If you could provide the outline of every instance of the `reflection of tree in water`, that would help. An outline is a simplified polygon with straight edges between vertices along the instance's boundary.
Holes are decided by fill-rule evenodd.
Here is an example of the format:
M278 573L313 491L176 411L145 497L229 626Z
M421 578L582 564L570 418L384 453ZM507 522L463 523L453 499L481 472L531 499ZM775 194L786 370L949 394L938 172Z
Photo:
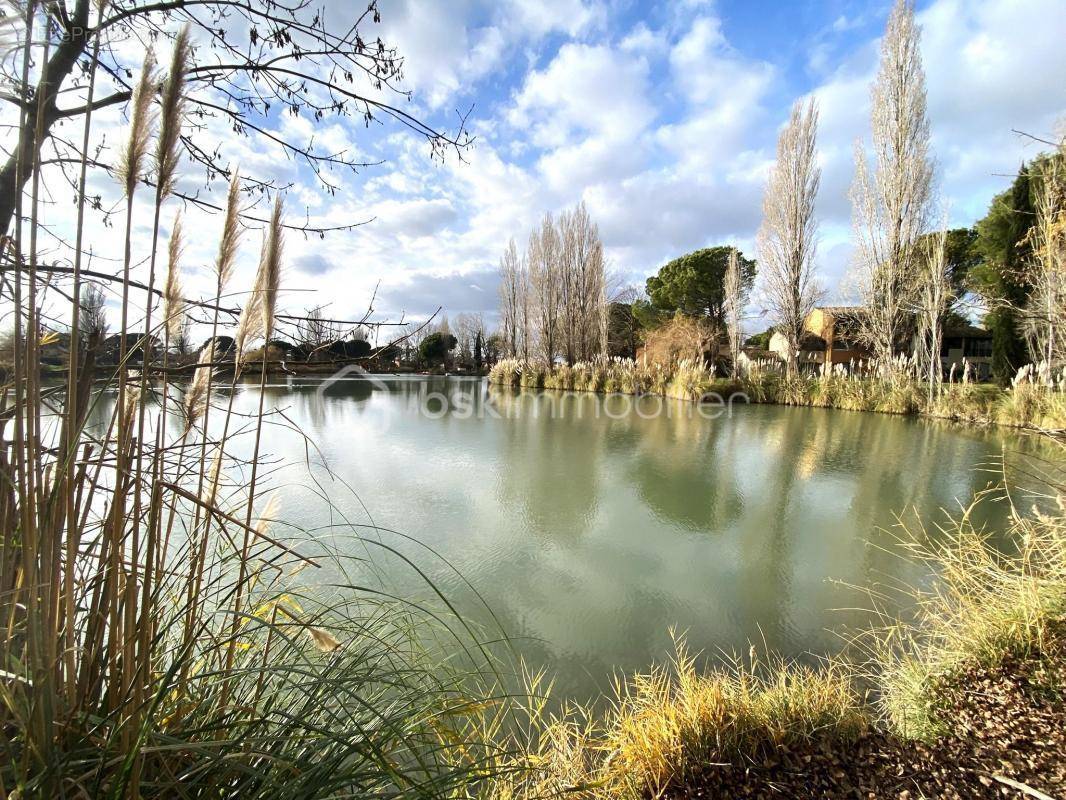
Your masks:
M286 387L287 396L283 395L290 404L299 419L310 423L312 429L305 432L315 436L322 437L338 426L353 424L363 416L367 402L371 399L374 390L371 381L360 379L340 380L325 386L319 381L296 382L290 387Z
M749 504L739 530L736 601L735 608L738 624L750 643L764 638L778 648L794 639L789 617L794 604L793 588L794 552L804 536L791 512L797 482L802 481L806 465L820 460L818 455L824 439L823 428L805 414L797 415L783 414L773 418L761 417L755 431L747 429L751 415L739 416L734 422L733 435L736 442L771 443L778 453L760 453L758 477L760 502Z
M503 463L508 466L498 478L501 503L506 507L516 507L514 512L530 524L531 532L559 543L569 538L579 537L593 522L600 499L600 477L608 428L595 415L594 404L602 399L592 395L526 392L517 394L493 393L493 401L500 412L509 418L501 433Z
M731 425L729 418L707 419L701 417L692 404L666 400L662 414L646 419L633 416L627 419L627 429L635 438L635 455L627 464L627 479L636 489L643 502L660 518L687 529L717 534L738 517L743 505L735 480L734 463L728 452L719 446L719 440Z
M961 443L933 427L911 420L895 420L895 425L878 425L868 414L844 414L837 435L860 443L862 462L852 473L853 491L848 515L869 545L864 548L861 580L868 585L889 576L909 582L921 581L926 571L907 562L901 563L897 540L906 533L897 525L901 518L913 525L917 516L921 516L928 534L937 536L938 525L948 522L948 513L955 513L979 491L987 486L991 476L977 467L985 448L978 443ZM991 514L983 521L1002 525L1001 506L989 504L982 512Z

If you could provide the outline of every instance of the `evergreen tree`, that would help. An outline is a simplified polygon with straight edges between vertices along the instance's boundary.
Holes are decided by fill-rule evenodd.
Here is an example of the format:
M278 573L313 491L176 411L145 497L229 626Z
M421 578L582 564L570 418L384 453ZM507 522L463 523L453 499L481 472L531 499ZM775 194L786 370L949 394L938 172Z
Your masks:
M995 380L1002 385L1008 384L1019 368L1029 360L1018 312L1025 304L1031 288L1026 278L1026 264L1031 256L1028 234L1036 219L1031 164L1022 166L1011 187L993 199L988 214L977 223L976 250L982 261L970 271L972 282L976 289L989 300L992 306L983 323L991 331L993 341L992 370Z

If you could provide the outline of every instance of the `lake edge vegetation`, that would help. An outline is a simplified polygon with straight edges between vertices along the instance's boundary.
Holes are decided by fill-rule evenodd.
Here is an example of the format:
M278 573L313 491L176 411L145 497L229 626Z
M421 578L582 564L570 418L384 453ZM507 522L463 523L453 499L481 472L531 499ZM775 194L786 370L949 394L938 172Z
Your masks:
M119 367L112 374L96 373L96 307L80 270L88 154L81 155L70 325L72 350L63 387L42 387L36 357L49 338L37 305L44 275L37 261L41 159L32 146L14 165L13 209L14 235L3 240L17 312L14 364L0 419L15 432L4 444L1 477L0 607L5 635L0 653L0 724L4 737L0 789L7 797L201 797L654 795L668 793L710 765L820 738L849 743L877 721L844 661L821 670L749 656L731 671L700 675L681 642L673 667L623 680L605 720L579 711L552 718L538 701L548 690L534 678L527 696L508 697L495 661L461 619L438 620L383 592L359 592L342 599L306 590L298 575L328 562L343 573L344 561L319 538L279 534L283 517L258 468L265 407L246 417L235 415L235 383L254 348L268 342L276 321L285 225L280 199L264 223L259 269L237 320L230 385L219 384L212 341L184 382L158 381L126 369L144 337L129 333L132 209L149 172L154 182L150 263L167 258L161 301L147 295L144 332L177 339L186 305L181 286L181 224L160 225L178 168L189 41L185 30L176 36L168 70L160 77L149 59L139 76L120 176L126 193ZM927 594L919 626L893 625L868 645L883 665L884 719L904 737L936 737L944 727L935 692L971 664L993 665L1012 652L1039 655L1052 644L1066 595L1061 500L1058 513L1016 511L1018 553L1003 556L962 519L949 547L924 551L943 568L946 582ZM241 242L239 177L234 171L220 226L212 327ZM649 372L649 386L667 396L698 400L711 369L681 360L675 369ZM100 400L96 376L115 388L117 400L101 431L88 426L88 412ZM48 90L23 111L22 135L39 145ZM28 6L23 85L34 47L50 47L50 37L28 35L40 18ZM83 129L88 140L100 39L88 63L89 87ZM451 650L427 653L415 631L433 626ZM243 433L254 438L252 459L237 460L228 446ZM534 365L519 374L520 385L548 385L545 369ZM514 702L525 703L527 728L503 728ZM72 22L44 17L51 35ZM470 666L449 665L458 650ZM348 579L336 589L357 590Z
M737 377L716 377L714 370L696 359L682 359L670 365L645 366L627 358L602 359L572 365L558 364L549 369L539 362L502 359L489 370L488 382L503 387L655 396L685 401L721 404L762 403L934 417L979 425L996 425L1043 430L1066 430L1066 372L1051 375L1043 363L1035 370L1023 367L1009 389L969 381L945 384L930 402L927 386L912 370L896 369L886 375L873 366L858 364L849 369L835 369L821 374L788 376L777 370L761 370L757 364Z

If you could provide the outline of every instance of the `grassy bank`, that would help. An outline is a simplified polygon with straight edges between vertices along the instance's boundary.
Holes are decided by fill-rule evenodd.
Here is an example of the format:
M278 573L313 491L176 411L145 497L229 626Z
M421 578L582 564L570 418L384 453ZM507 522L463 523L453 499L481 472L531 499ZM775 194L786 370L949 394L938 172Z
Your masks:
M823 375L788 378L776 372L755 370L736 380L718 377L703 364L684 360L671 367L643 366L629 359L615 359L551 367L506 358L495 365L488 375L491 383L516 387L664 396L681 400L698 401L718 396L726 400L741 392L749 402L903 414L919 414L977 424L993 424L1047 430L1066 429L1066 377L1035 374L1024 369L1009 390L977 383L945 383L933 391L904 370L896 370L887 378L870 371L847 372L839 370Z
M530 767L498 791L503 798L552 796L579 788L580 796L612 798L715 796L762 796L766 793L848 796L860 786L878 796L897 796L903 789L928 796L992 796L1014 783L1055 781L1066 774L1066 759L1058 731L1066 717L1066 503L1059 479L1054 513L1014 509L1005 550L968 522L980 503L1003 502L1003 496L983 495L939 538L920 530L902 531L899 545L940 573L940 580L931 589L914 591L918 612L913 620L892 622L858 637L849 657L829 660L816 669L750 654L729 667L701 674L681 641L671 665L620 681L606 715L575 707L548 719L535 710ZM1010 731L1019 728L1025 762L1013 768ZM1001 694L1009 699L998 706L992 700Z

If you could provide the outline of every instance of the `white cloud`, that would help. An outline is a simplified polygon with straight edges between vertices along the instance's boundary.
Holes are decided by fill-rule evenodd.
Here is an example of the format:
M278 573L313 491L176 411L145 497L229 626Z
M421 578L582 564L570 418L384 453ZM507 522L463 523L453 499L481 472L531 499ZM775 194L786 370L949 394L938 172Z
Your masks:
M530 226L544 213L585 199L599 223L613 268L636 278L670 258L698 246L732 240L748 250L760 219L763 180L791 100L789 86L800 85L818 98L821 109L820 150L823 178L818 210L822 224L820 263L831 284L843 272L848 250L853 141L869 130L869 86L876 68L877 41L853 39L869 26L866 17L829 18L810 43L825 60L816 77L786 73L773 54L738 51L712 5L670 8L661 29L648 20L614 31L607 4L578 0L437 3L426 0L396 0L383 6L382 38L397 45L406 60L407 87L415 91L414 109L435 121L454 106L476 101L476 144L463 163L430 164L424 141L394 125L366 133L360 120L280 116L269 124L299 142L314 142L319 152L346 150L349 156L388 159L384 166L355 175L340 170L327 176L340 188L335 196L321 193L307 167L258 139L237 137L216 120L205 123L222 142L224 158L250 172L293 184L285 202L293 219L308 210L318 224L344 224L376 217L372 224L322 239L288 236L285 304L293 310L328 301L337 316L360 313L380 278L379 313L429 308L434 295L481 309L494 292L488 277L511 236L522 246ZM954 223L970 223L1036 146L1010 132L1014 128L1045 136L1066 112L1066 19L1059 0L935 0L920 13L930 113L943 195L951 204ZM206 295L219 220L188 209L187 230L194 231L187 254L190 292ZM93 221L90 230L96 264L111 268L121 253L121 233ZM251 282L260 233L247 233L235 287ZM113 149L125 134L120 114L99 114L94 123ZM186 167L183 186L218 204L225 187L205 193L198 170ZM139 253L149 231L150 217L135 217ZM117 199L114 187L94 176L107 207ZM46 210L50 223L69 210L63 203ZM337 4L336 19L351 17L350 8ZM168 226L177 206L172 202L163 216Z
M590 29L602 27L606 23L607 15L606 9L601 3L595 2L590 3L583 0L511 0L505 10L509 15L514 14L516 27L529 31L534 38L556 31L564 32L573 38Z
M673 48L669 56L675 82L692 104L721 105L740 103L758 103L773 76L773 68L768 63L742 58L730 45L723 34L720 19L715 17L700 17L693 22L689 31Z
M507 56L513 57L524 46L535 46L546 36L559 33L575 37L606 24L606 11L600 4L586 0L510 0L503 2L488 0L465 0L455 3L443 3L436 0L397 0L383 8L382 36L396 46L404 58L406 85L434 110L444 107L459 95L472 95L476 84L502 65Z
M643 57L625 54L607 45L586 45L570 43L564 45L546 68L527 75L508 118L517 130L529 126L533 142L541 147L555 147L572 143L575 136L585 133L593 133L617 139L629 138L648 127L655 115L655 109L648 96L648 65Z

